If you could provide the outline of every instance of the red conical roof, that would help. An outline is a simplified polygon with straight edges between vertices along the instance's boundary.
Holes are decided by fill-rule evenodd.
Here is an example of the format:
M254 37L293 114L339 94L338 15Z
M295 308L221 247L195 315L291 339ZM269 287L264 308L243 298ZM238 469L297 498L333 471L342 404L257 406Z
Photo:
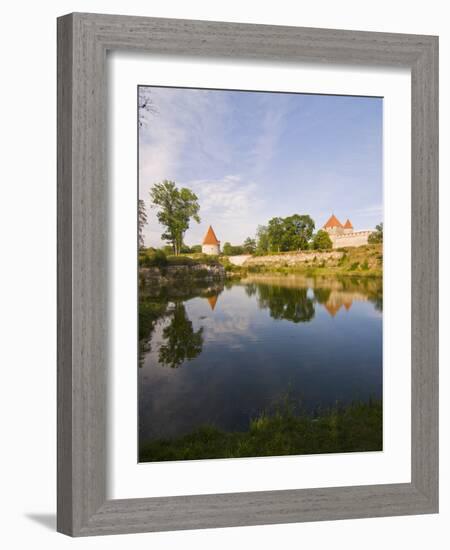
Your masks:
M348 218L344 225L344 228L349 229L353 229L353 226L349 219Z
M211 225L209 227L205 236L202 244L207 245L216 245L220 244L220 242L217 238Z
M343 227L341 223L336 217L333 213L332 215L323 227L326 228L339 227Z

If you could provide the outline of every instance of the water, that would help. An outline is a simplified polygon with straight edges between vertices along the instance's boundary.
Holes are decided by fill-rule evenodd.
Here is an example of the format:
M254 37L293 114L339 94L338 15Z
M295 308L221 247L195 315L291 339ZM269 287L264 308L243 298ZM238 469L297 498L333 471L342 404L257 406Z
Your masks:
M273 407L288 395L310 413L335 405L382 397L382 292L380 279L362 278L308 278L296 276L257 276L237 282L172 291L164 289L155 295L141 297L156 314L152 325L144 327L145 337L142 342L139 375L139 428L140 442L182 436L205 424L212 424L225 431L245 431L250 419Z

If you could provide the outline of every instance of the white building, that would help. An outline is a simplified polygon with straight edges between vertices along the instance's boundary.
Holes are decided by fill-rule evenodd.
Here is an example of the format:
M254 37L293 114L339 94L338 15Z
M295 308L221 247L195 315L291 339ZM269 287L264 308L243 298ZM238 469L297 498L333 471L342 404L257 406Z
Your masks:
M213 226L209 226L202 243L202 253L209 255L220 255L220 242L217 238L212 227Z
M355 231L352 224L348 218L344 225L338 220L334 214L332 214L328 221L324 224L323 229L328 232L334 248L348 247L352 247L364 245L368 243L368 237L374 231Z

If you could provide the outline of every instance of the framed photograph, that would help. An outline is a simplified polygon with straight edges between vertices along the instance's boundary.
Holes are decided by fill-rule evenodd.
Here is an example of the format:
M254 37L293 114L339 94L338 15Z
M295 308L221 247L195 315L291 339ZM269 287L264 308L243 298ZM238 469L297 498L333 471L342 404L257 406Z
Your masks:
M425 36L72 13L58 19L58 531L76 536L432 513L438 508L438 38Z

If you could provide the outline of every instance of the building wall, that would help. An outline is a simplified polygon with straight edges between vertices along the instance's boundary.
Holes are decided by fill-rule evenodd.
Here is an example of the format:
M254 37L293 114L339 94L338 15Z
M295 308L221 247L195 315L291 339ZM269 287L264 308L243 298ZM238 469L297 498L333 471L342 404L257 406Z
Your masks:
M362 246L363 245L368 244L368 238L372 231L358 231L347 234L337 235L330 234L330 237L333 244L333 248L350 247Z
M330 235L340 235L344 233L344 229L342 227L334 226L335 227L326 228L325 231L327 231Z
M219 255L220 253L220 245L202 245L202 251L204 254L211 255Z

